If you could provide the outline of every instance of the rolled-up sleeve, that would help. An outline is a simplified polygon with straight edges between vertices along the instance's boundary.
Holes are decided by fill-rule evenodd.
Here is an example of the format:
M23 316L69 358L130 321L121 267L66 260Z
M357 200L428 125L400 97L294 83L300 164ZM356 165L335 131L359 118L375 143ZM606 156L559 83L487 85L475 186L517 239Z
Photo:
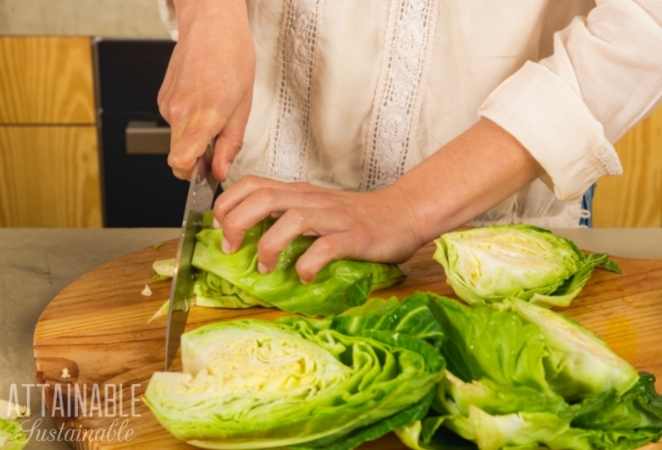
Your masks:
M529 62L500 85L486 100L480 108L480 114L501 126L522 143L545 170L545 181L560 200L578 199L600 176L622 174L622 167L612 144L656 105L662 95L662 0L597 0L597 5L586 18L575 18L569 26L554 36L554 54L538 62Z
M173 5L172 0L158 0L160 15L163 22L166 26L173 40L178 40L178 32L177 27L176 18Z

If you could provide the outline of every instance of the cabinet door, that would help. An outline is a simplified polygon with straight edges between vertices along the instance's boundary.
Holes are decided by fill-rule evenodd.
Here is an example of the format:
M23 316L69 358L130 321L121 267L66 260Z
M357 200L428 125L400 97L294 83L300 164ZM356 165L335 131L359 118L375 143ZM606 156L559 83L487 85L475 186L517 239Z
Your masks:
M598 183L594 206L594 227L662 227L662 107L658 107L650 116L627 133L616 145L624 170L624 175L616 177L604 177Z
M0 227L98 227L102 225L98 151L96 128L92 126L0 126Z
M0 37L0 117L0 124L95 124L95 118L92 52L90 39L85 37Z

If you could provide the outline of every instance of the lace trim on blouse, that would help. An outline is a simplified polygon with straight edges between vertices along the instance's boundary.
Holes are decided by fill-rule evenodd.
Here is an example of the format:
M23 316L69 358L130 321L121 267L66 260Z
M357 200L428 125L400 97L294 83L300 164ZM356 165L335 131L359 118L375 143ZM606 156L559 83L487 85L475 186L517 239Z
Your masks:
M390 22L386 39L387 51L378 91L373 104L373 116L364 143L363 175L361 185L361 190L368 190L393 183L404 173L416 116L420 108L419 90L424 71L427 49L435 28L436 0L394 0L391 5Z
M321 8L325 0L287 0L285 7L283 20L279 38L280 76L278 91L278 115L269 146L272 150L267 163L267 174L272 177L285 180L302 180L306 178L307 161L315 150L309 124L310 114L311 81L317 52L318 32Z

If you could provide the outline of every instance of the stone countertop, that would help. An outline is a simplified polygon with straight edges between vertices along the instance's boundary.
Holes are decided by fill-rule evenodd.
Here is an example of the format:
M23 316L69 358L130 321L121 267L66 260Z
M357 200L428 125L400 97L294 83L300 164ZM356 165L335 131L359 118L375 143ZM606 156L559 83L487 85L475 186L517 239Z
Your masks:
M178 236L177 229L0 229L0 399L8 399L12 383L20 385L35 383L32 353L32 336L37 319L48 302L64 287L82 274L111 259ZM572 239L582 248L593 251L605 252L615 256L635 258L662 258L662 228L656 229L592 229L555 230L561 234ZM69 448L63 443L32 442L27 449L50 450ZM41 408L39 398L32 398L30 404L32 410L38 412ZM52 429L52 425L46 421L39 429Z
M160 18L157 0L1 0L0 5L0 35L76 35L121 38L169 38L167 31Z

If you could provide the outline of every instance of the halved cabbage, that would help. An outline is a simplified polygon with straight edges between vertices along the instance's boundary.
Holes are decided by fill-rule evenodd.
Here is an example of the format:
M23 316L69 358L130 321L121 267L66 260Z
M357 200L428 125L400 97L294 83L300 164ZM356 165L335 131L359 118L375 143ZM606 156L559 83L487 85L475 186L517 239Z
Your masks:
M29 416L30 412L28 408L9 401L0 400L0 450L21 450L28 444L28 437L20 423L17 419Z
M632 366L612 352L602 341L580 326L547 309L516 299L502 303L498 307L481 305L469 307L451 299L436 297L433 310L447 337L440 348L447 362L446 376L438 386L437 399L428 416L419 423L411 424L397 431L401 440L412 449L469 449L477 447L482 450L549 448L563 450L630 450L662 437L662 398L654 391L654 377L646 374L638 375Z
M11 420L0 418L0 450L21 450L28 444L28 438L20 423L14 420Z
M372 291L393 285L405 277L396 265L349 260L339 260L331 262L320 271L313 282L306 284L301 283L295 269L296 260L313 242L314 238L302 236L296 239L281 253L275 270L270 273L262 274L257 271L257 251L259 239L272 224L273 220L265 220L247 231L241 248L232 254L226 254L221 249L223 230L207 227L198 233L192 266L199 270L194 289L194 303L200 306L230 308L245 308L255 306L275 307L282 310L310 315L329 315L339 313L349 308L363 304ZM154 263L153 268L160 278L171 276L174 271L174 260L161 260ZM205 223L212 222L206 219Z
M405 302L377 300L333 318L316 320L290 316L276 321L242 320L214 323L184 334L182 340L183 373L156 372L150 381L144 399L162 425L176 437L198 447L224 449L291 448L325 448L350 449L423 417L429 408L436 384L441 380L444 361L438 349L444 335L428 306L429 298L415 296Z
M470 303L482 303L499 302L506 298L515 297L537 304L551 306L568 306L584 287L596 266L619 273L619 267L604 254L585 254L575 246L573 242L544 229L528 225L496 225L471 230L446 233L435 241L437 248L434 257L444 268L448 282L459 297Z

